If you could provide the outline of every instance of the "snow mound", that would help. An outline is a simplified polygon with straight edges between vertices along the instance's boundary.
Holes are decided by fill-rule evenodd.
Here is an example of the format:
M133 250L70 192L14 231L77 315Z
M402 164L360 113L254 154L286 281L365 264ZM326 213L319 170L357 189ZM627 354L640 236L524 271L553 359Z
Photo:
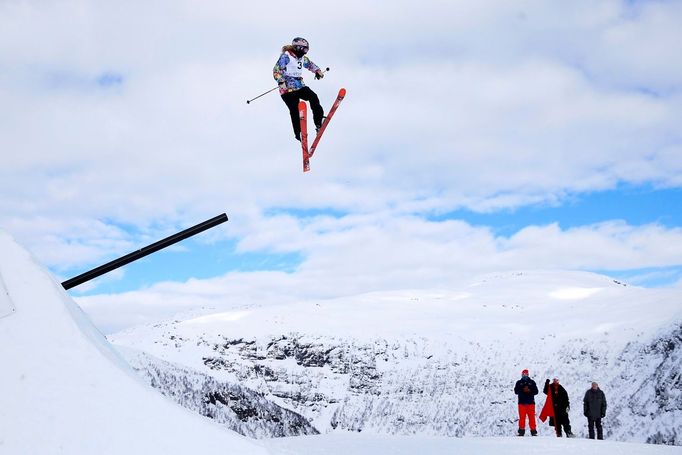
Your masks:
M0 389L4 393L0 402L0 453L10 455L47 453L84 454L222 454L259 454L268 452L256 443L221 428L213 422L176 405L142 382L56 281L5 233L0 232L0 366Z
M663 320L677 321L682 318L679 295L668 289L647 289L624 285L605 276L586 272L550 271L527 271L486 275L465 286L439 290L402 290L375 292L316 301L312 300L278 305L235 309L185 320L133 328L111 336L112 342L145 350L149 339L169 330L179 337L194 338L207 334L225 334L235 339L282 335L283 331L315 336L350 337L358 340L371 341L378 337L396 338L425 336L446 341L456 338L485 342L517 343L519 339L532 340L546 336L556 337L562 341L607 332L622 345L630 341L636 332L652 333L659 329Z
M14 313L15 309L4 284L4 282L0 274L0 318L8 316Z

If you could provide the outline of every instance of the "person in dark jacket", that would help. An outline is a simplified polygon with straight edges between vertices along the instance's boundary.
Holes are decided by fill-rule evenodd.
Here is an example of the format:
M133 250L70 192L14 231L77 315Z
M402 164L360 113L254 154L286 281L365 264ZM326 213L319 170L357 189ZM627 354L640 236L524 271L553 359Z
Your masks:
M597 439L602 440L603 438L603 430L601 420L606 414L607 404L605 395L596 382L592 382L591 388L586 391L583 402L584 402L584 414L588 421L589 439L595 439L595 425L597 430Z
M557 437L562 437L562 427L566 434L569 438L574 436L571 430L570 422L568 414L570 407L569 397L566 390L560 384L558 379L554 378L551 384L549 379L546 380L543 390L543 393L547 395L551 392L551 400L554 416L550 418L549 426L555 426L555 429Z
M528 419L532 437L537 435L535 412L535 403L534 396L538 394L538 389L536 383L529 377L529 373L527 369L522 370L522 378L516 382L514 390L518 398L519 423L518 436L524 436L525 432L526 416Z

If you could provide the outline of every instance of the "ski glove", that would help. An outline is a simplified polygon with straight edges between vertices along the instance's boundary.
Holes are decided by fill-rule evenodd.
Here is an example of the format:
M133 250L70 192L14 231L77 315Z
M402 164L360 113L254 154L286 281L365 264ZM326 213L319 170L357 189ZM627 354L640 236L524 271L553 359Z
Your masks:
M287 89L287 86L285 81L282 81L278 83L280 89L285 90Z
M324 76L324 74L320 71L319 71L315 73L315 79L317 79L318 80L323 78Z

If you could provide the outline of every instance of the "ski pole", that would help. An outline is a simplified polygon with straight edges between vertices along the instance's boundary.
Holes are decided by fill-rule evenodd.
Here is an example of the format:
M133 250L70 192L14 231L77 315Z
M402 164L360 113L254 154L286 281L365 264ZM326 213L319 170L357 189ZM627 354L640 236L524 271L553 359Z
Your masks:
M246 101L247 104L269 93L279 88L279 86L277 86L257 96L256 97ZM328 66L326 69L322 71L322 73L326 73L326 72L330 71L330 68Z
M276 87L272 88L272 89L265 92L260 95L259 95L252 99L246 101L247 104L251 104L249 103L273 91L279 88L279 86Z

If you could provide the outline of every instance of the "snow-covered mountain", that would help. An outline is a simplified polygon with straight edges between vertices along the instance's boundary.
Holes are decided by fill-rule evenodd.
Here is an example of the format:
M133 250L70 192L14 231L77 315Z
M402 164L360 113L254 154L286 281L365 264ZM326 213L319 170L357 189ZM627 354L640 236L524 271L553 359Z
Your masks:
M136 366L150 380L149 370L162 371L174 380L154 383L171 397L183 374L188 377L211 376L216 384L238 384L260 394L262 398L305 417L323 434L334 429L403 435L491 436L512 434L516 427L516 399L512 389L522 369L528 368L541 387L545 378L558 377L569 392L572 403L570 415L576 435L585 435L585 420L582 415L582 396L594 379L601 384L610 405L604 424L607 439L682 445L682 297L677 290L635 288L601 275L579 272L546 272L534 271L490 275L453 290L376 293L332 300L267 307L235 307L234 311L132 329L109 337L115 344L150 354L146 362L138 354ZM200 396L209 396L204 389L194 391ZM540 433L551 434L551 430L543 426ZM544 403L544 395L539 395L538 407Z
M0 233L0 424L0 454L184 454L189 453L346 455L479 453L536 454L554 453L615 454L672 454L669 447L547 438L450 438L424 435L428 433L474 434L474 428L504 431L515 423L507 408L510 378L518 370L515 359L495 356L511 351L537 372L553 347L564 345L564 334L542 335L551 329L564 328L568 340L576 339L574 321L553 320L536 335L522 329L544 315L533 315L527 323L491 316L538 310L526 291L523 304L492 299L495 280L516 282L508 290L539 278L528 274L494 279L470 288L476 292L378 294L288 307L251 309L140 328L116 338L174 358L174 364L134 349L120 348L142 375L144 382L106 341L58 284L5 234ZM645 434L679 435L679 307L668 294L625 288L640 296L645 309L637 320L628 317L632 308L609 318L614 325L604 327L600 311L586 321L585 338L602 341L564 369L586 362L577 372L593 367L595 376L609 371L605 387L611 403L607 425L613 435L635 427L630 439L641 439ZM255 436L310 433L309 417L322 430L339 429L327 435L278 438L258 443L218 427L228 425ZM142 382L155 383L165 394L198 412L212 416L215 422L181 408ZM574 285L552 295L563 298L602 292L580 290ZM599 277L592 277L604 286L605 294L622 289ZM412 431L422 433L409 438L386 434ZM508 346L493 341L513 339L521 341ZM489 420L481 410L501 413ZM299 411L305 418L283 408L276 403ZM484 307L492 312L473 318ZM635 398L619 404L621 395ZM558 351L556 358L564 358L568 351ZM609 307L608 300L593 303ZM616 349L620 355L603 356ZM461 433L453 416L460 418Z
M0 392L0 454L7 455L47 454L141 454L264 454L268 452L257 443L227 430L210 420L183 409L144 383L110 345L56 281L7 235L0 231Z

